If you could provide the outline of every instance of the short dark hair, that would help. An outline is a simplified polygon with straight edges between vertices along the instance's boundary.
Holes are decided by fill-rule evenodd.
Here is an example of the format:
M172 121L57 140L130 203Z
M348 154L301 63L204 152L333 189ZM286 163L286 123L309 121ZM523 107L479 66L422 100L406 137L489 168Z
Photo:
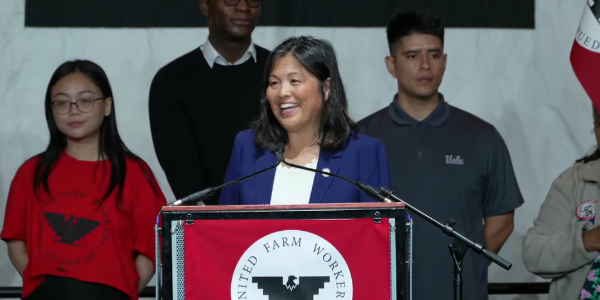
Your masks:
M329 97L323 104L320 121L319 143L321 150L340 150L345 146L351 136L354 136L359 126L348 116L348 103L344 87L339 70L334 48L328 41L307 36L300 36L287 38L276 47L268 57L265 67L264 78L262 84L262 92L260 116L251 124L255 131L255 144L258 148L265 149L269 143L281 143L285 144L289 142L287 132L278 121L271 110L266 94L269 84L269 77L277 61L283 57L289 55L293 57L305 68L320 81L319 87L323 96L323 85L328 78L330 79L330 92Z
M389 21L387 25L387 38L391 56L395 54L395 47L402 38L414 34L427 34L436 36L444 43L444 27L443 20L439 17L428 11L422 10L414 10L412 11L400 12L393 16Z

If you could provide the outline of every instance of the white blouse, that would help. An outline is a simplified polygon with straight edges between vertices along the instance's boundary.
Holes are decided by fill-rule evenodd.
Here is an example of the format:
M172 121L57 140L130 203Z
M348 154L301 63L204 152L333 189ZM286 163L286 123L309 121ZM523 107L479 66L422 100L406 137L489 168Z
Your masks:
M309 204L314 178L316 173L296 168L289 168L282 163L277 167L274 179L270 205L282 205L305 204ZM306 168L316 169L318 162L318 158L311 160L311 163L305 165Z

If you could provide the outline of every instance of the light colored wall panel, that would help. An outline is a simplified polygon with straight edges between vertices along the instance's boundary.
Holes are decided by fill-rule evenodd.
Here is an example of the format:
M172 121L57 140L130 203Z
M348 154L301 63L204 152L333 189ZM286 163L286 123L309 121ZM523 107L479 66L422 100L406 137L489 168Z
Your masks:
M493 265L490 269L490 281L535 281L539 279L526 271L521 260L521 239L532 223L553 179L594 145L590 102L573 73L567 58L583 8L583 1L536 1L536 30L447 29L445 49L449 56L447 71L441 90L450 103L475 114L495 125L506 140L526 203L517 211L515 231L500 254L515 264L509 273ZM4 216L5 202L12 176L25 159L43 150L49 140L43 112L44 94L50 75L59 64L69 59L84 58L97 62L106 70L113 86L120 130L126 144L152 167L166 196L173 201L173 196L153 151L147 112L148 89L153 76L160 67L204 42L208 31L204 29L50 29L24 28L24 0L0 0L0 221ZM257 28L254 35L255 43L271 49L286 36L306 34L330 40L337 50L340 67L350 98L351 115L357 120L387 105L396 91L395 81L387 74L383 62L387 47L384 29ZM6 245L0 245L0 286L19 286L22 282L7 258ZM494 299L513 299L513 296L494 297ZM533 296L517 299L546 299Z

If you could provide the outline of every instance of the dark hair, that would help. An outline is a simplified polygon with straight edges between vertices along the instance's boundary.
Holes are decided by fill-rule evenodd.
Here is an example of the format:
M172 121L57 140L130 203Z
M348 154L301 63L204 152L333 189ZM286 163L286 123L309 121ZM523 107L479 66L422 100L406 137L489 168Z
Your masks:
M395 47L402 38L414 34L426 34L433 35L439 38L443 44L444 40L444 25L442 19L428 11L418 10L414 10L412 11L400 12L393 16L388 22L386 32L387 30L387 38L391 56L395 54Z
M102 93L105 99L109 97L113 99L111 114L104 117L99 134L98 165L106 159L110 162L111 172L108 189L100 201L99 206L104 202L118 185L117 200L117 207L120 206L126 173L126 158L134 159L141 167L155 192L159 193L157 187L153 184L151 171L138 156L132 153L124 144L117 130L116 113L112 90L107 76L101 67L93 62L85 60L66 61L59 66L53 74L48 85L45 98L45 114L50 137L50 141L45 151L35 156L39 159L36 165L34 179L34 190L37 196L40 184L49 195L50 191L48 180L61 154L67 146L67 138L58 128L54 119L51 103L51 89L60 79L73 73L81 73L95 83Z
M595 150L592 153L581 158L577 160L576 159L576 163L583 162L584 164L593 161L600 159L600 150L596 144ZM598 126L600 126L596 124L598 119L600 119L600 115L594 105L593 103L592 106L594 123L594 127Z
M286 39L276 47L267 59L262 86L262 95L260 113L259 117L253 121L252 126L255 131L255 143L258 148L265 149L269 143L281 143L285 144L289 142L287 133L273 114L266 96L270 74L278 60L285 56L289 55L293 57L305 68L320 81L319 88L324 98L323 84L329 77L330 81L330 94L328 100L324 101L321 114L319 138L318 142L322 150L339 150L344 148L350 137L354 137L358 127L351 119L348 114L348 103L344 87L339 70L334 48L329 42L309 36L300 36Z

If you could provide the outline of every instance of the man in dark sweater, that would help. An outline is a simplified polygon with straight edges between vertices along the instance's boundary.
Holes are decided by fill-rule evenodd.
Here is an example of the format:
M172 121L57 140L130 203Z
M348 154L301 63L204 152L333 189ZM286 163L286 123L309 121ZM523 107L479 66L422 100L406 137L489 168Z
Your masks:
M149 118L154 147L159 162L164 171L175 197L180 198L205 188L222 184L230 157L236 133L249 127L249 122L258 114L261 94L260 85L263 75L265 62L270 52L263 48L252 43L251 35L258 21L261 8L261 0L201 0L201 9L208 21L209 37L203 45L176 59L160 69L152 81L149 98ZM216 193L204 203L216 204L220 193Z

